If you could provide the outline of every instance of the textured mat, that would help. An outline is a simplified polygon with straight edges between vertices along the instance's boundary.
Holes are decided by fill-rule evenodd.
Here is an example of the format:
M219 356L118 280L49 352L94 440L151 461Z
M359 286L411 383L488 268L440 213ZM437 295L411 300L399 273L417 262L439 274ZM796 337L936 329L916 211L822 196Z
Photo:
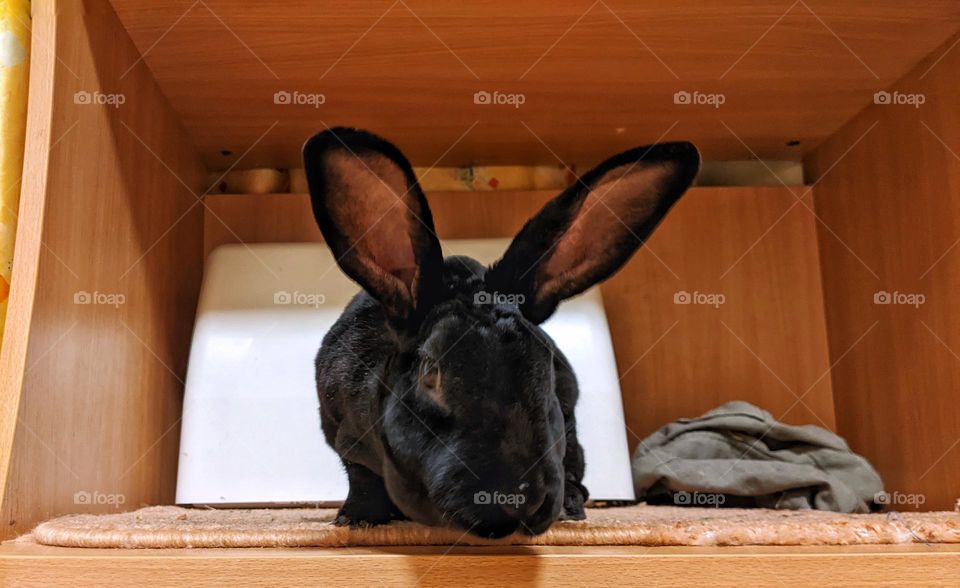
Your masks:
M707 546L722 545L826 545L923 543L960 543L960 514L949 512L847 515L816 511L795 511L693 508L639 505L635 506L588 509L587 521L557 523L545 534L535 537L516 535L497 541L478 539L459 530L431 528L404 521L362 530L332 526L335 509L239 509L221 510L184 508L169 506L151 507L127 513L100 515L80 514L55 519L39 525L29 538L39 543L56 546L110 548L292 547L396 546L401 545L638 545L642 546L683 545Z

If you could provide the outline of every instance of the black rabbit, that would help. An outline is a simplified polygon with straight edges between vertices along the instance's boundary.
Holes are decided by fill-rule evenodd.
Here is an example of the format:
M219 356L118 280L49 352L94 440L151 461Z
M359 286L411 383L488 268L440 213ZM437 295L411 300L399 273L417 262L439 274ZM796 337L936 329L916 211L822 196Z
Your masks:
M409 162L393 144L365 131L338 127L315 135L304 145L304 160L315 218L341 269L363 288L324 338L315 363L323 433L343 461L349 480L349 494L335 521L337 525L368 526L406 518L425 524L454 526L484 537L501 537L515 532L542 534L557 518L582 519L588 492L583 485L584 457L575 432L574 409L578 394L576 378L566 358L538 325L552 314L560 302L609 277L629 259L691 183L699 168L699 154L691 143L667 143L631 149L606 160L550 202L522 228L500 261L487 268L469 257L442 257L430 210Z

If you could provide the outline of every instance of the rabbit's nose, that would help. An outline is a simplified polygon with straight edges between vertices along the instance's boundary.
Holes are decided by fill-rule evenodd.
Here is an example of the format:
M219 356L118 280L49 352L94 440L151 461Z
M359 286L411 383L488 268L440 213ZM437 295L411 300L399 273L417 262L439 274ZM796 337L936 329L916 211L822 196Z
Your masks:
M547 493L537 488L532 488L526 483L520 485L521 492L514 495L514 500L505 504L499 506L508 517L515 518L525 522L528 519L543 506L543 502L547 497Z
M492 521L483 520L470 527L471 531L479 536L483 537L496 539L505 537L517 531L520 527L520 521L517 519L510 518Z
M514 532L519 532L529 535L541 534L556 517L555 508L557 502L546 490L539 487L525 486L523 494L501 495L508 498L477 510L477 523L470 529L477 535L494 538L504 537Z
M518 500L516 506L509 506L505 505L506 508L513 509L508 512L517 516L522 520L527 520L540 509L546 498L546 492L539 489L532 489L529 487L523 488L524 485L521 485L523 492L517 496L523 497L522 500Z

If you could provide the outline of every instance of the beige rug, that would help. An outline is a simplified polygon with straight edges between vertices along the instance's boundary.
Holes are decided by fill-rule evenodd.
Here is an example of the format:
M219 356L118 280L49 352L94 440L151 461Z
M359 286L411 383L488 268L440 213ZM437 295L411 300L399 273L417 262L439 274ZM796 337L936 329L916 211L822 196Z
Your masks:
M49 521L38 526L28 538L40 543L54 546L112 548L295 547L393 546L400 545L632 545L645 546L682 545L703 546L726 545L825 545L923 543L960 543L960 514L948 512L847 515L816 511L792 511L696 508L639 505L635 506L587 509L587 521L557 523L545 534L535 537L516 535L497 541L480 539L457 530L431 528L407 522L365 529L354 529L332 526L335 509L237 509L223 510L182 508L173 506L149 507L133 512L103 515L71 515Z

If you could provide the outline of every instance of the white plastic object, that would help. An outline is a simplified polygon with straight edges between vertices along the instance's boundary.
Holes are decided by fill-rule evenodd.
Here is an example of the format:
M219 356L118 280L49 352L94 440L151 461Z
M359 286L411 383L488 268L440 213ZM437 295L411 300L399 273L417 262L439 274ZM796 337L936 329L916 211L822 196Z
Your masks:
M249 506L340 503L346 496L349 485L338 456L326 443L321 432L313 362L322 338L360 288L341 273L329 249L321 244L221 245L207 259L194 332L185 389L176 500L178 504ZM580 400L576 409L578 435L586 456L585 484L595 500L633 500L634 496L618 376L599 288L593 288L583 295L563 303L555 315L542 325L570 360L580 383ZM468 255L486 264L500 258L509 243L508 239L444 241L444 255Z

